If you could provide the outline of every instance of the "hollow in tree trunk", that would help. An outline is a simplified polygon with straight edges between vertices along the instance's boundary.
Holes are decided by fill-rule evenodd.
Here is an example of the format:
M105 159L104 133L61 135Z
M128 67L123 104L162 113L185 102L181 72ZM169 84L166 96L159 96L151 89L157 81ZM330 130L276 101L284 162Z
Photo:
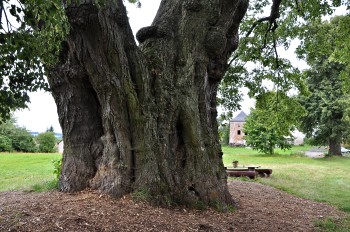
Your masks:
M224 207L233 203L227 187L226 173L223 164L217 129L216 95L218 86L227 68L228 59L238 45L238 26L247 9L248 0L206 0L196 1L188 0L162 1L157 14L151 26L141 29L137 34L140 45L136 44L128 22L126 11L122 0L108 0L101 6L95 6L93 0L80 4L72 4L65 7L71 30L69 35L63 43L59 64L50 71L49 82L56 102L65 145L62 170L59 183L61 191L68 192L78 191L89 187L118 196L137 191L158 204L214 205Z

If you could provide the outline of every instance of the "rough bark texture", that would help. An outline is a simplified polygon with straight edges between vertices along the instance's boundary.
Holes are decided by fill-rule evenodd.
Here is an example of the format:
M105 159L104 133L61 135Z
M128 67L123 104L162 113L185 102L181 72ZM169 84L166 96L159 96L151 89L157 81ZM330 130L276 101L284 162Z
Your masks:
M340 138L329 139L329 147L328 154L332 155L336 155L340 156L342 155L341 150L341 135Z
M107 0L103 6L97 7L89 0L83 4L69 5L66 10L71 28L71 33L62 45L60 64L51 71L49 80L57 106L65 144L63 167L60 179L60 187L62 191L71 192L89 187L118 196L132 192L143 195L160 204L200 204L224 207L232 202L227 186L216 122L216 98L217 88L227 68L227 60L238 44L238 27L248 5L248 0L186 0L162 1L158 12L151 26L141 29L137 34L140 46L135 43L122 0Z

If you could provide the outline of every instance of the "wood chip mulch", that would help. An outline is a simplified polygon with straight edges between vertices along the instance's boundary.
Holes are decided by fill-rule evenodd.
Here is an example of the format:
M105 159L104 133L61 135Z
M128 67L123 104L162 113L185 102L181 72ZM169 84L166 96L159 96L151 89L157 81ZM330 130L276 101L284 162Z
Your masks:
M252 182L246 182L235 180L229 180L228 185L232 195L238 204L238 208L234 212L226 213L221 213L211 209L202 211L184 208L157 208L143 202L135 202L129 196L118 200L106 195L101 195L94 191L85 191L73 194L66 194L58 192L35 193L13 192L0 192L0 231L113 231L235 231L239 232L254 231L288 231L292 232L301 231L314 231L314 221L327 218L341 219L346 214L329 205L299 198L268 186Z

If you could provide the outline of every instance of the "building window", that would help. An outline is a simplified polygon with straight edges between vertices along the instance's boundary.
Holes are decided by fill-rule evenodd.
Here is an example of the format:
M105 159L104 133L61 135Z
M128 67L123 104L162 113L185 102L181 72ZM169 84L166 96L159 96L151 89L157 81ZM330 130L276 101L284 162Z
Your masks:
M241 130L238 130L237 133L239 135L241 135Z

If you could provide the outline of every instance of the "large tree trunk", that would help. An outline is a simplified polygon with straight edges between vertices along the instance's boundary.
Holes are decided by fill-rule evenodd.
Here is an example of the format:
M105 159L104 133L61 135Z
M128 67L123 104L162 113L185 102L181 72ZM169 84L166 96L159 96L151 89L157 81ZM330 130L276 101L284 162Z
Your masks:
M60 178L60 190L67 192L77 191L89 187L118 196L132 192L138 192L160 204L200 204L224 207L233 202L227 188L226 175L222 161L222 154L219 142L216 119L216 100L217 88L227 68L227 60L238 44L238 26L247 9L248 0L184 0L162 1L152 26L141 29L136 36L141 45L137 46L128 22L125 8L121 0L107 0L104 5L96 7L91 0L83 4L69 5L66 10L71 28L70 34L63 44L59 64L50 72L49 81L58 109L60 123L62 127L65 146L62 171Z
M340 156L342 155L341 150L341 139L339 138L330 138L329 141L329 149L328 154L331 155L336 155Z
M336 111L332 113L332 117L333 115L331 122L329 123L331 126L330 134L328 140L329 147L328 154L331 155L342 156L341 149L341 145L343 136L342 132L344 127L342 121L343 117L343 113L340 111L341 112L336 112Z

